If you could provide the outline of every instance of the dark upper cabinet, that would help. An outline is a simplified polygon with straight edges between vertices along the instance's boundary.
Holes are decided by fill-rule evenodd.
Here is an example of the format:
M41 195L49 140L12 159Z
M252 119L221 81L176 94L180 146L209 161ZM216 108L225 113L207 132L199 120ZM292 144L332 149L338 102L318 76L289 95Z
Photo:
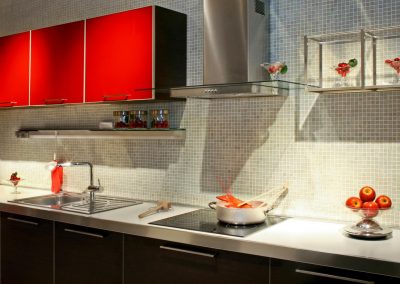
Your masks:
M53 222L40 219L12 214L1 213L1 284L30 284L34 283L49 284L53 284Z
M146 100L154 98L154 92L147 89L186 85L186 15L166 9L154 6L147 7L90 19L86 23L86 87L85 102L96 102L114 100Z
M383 284L400 283L400 279L384 276L365 273L327 267L300 263L275 259L271 259L271 284L282 284L286 283L295 284L315 284L319 283L330 284L347 284L351 283L372 284Z
M101 284L122 284L123 240L122 234L78 226L56 223L55 232L55 283L58 284L86 284L90 283Z
M23 106L27 106L29 103L29 54L30 32L26 32L18 34L2 37L0 37L0 107Z
M189 246L141 237L129 236L125 236L124 257L125 261L124 272L125 284L142 283L151 283L174 284L213 283L217 282L224 283L240 284L247 283L268 283L269 279L269 259L260 257L199 247Z
M31 82L30 101L31 105L59 104L66 103L83 103L84 81L84 21L70 23L32 31L31 46Z

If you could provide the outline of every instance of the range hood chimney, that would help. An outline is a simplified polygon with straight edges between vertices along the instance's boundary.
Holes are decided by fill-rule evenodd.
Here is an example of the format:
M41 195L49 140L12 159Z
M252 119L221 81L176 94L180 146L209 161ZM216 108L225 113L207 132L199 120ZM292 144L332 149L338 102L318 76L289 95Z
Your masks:
M260 64L268 59L266 45L267 17L265 14L265 0L204 0L204 73L203 84L217 84L259 81L263 80L263 71Z

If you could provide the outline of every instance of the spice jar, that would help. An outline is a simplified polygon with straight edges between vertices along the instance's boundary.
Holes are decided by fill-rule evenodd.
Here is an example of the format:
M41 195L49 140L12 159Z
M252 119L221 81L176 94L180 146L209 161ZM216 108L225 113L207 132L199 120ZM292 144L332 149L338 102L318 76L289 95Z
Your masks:
M157 109L151 111L152 120L151 123L151 128L169 128L169 113L168 109Z
M132 128L147 128L147 118L148 112L145 110L132 110L134 111L130 111L130 116L129 127Z
M113 112L114 120L114 128L125 128L129 127L129 112L127 111L115 111Z

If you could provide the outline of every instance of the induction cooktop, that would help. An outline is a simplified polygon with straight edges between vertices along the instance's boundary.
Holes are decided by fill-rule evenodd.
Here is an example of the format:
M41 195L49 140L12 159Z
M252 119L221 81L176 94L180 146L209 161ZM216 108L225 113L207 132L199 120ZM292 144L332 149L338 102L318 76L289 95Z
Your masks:
M209 209L201 209L194 211L150 223L150 224L168 227L184 229L203 232L219 234L240 237L244 237L261 230L283 221L287 219L287 217L273 216L267 216L266 221L260 224L244 225L234 225L223 223L217 220L216 211Z

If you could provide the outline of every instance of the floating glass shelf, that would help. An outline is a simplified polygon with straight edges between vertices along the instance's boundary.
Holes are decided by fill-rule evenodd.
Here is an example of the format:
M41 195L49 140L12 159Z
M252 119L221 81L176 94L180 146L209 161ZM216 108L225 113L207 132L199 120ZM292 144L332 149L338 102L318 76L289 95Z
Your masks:
M288 96L291 90L304 90L306 86L305 84L280 80L274 80L270 81L248 82L239 83L203 85L182 87L183 88L171 88L171 98L188 98L211 99L236 98L261 97L276 96Z
M123 129L101 130L97 129L91 130L22 130L16 131L16 138L39 138L44 139L48 138L55 139L53 138L66 139L135 139L178 140L184 140L186 136L186 129L170 128L168 129Z
M309 87L308 92L324 94L324 93L328 94L333 93L339 93L343 94L350 93L354 93L375 92L383 92L396 91L400 91L400 85L376 85L376 86L356 87L347 87L329 88Z

